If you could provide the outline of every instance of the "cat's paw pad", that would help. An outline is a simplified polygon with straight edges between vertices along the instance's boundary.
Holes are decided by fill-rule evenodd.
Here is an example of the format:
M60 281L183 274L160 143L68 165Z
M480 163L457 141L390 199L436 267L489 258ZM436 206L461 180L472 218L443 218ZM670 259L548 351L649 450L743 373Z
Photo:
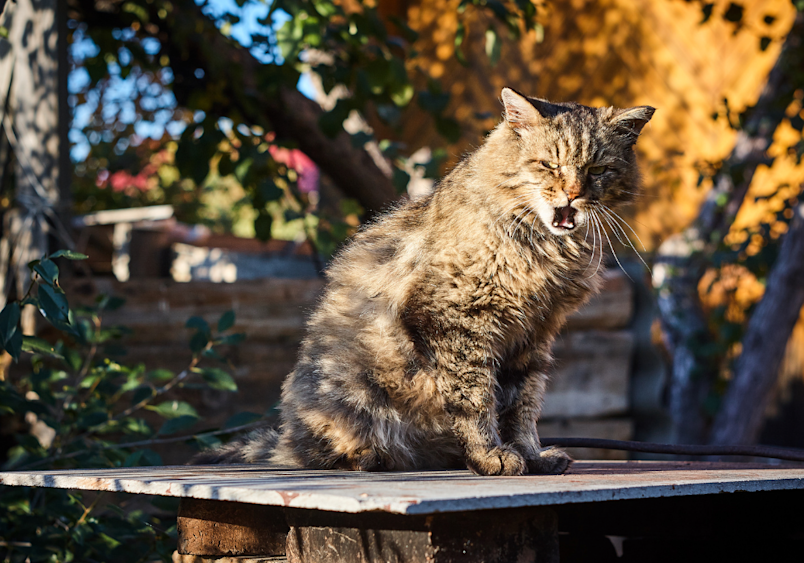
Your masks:
M467 460L467 465L470 470L479 475L497 475L512 476L521 475L525 472L526 466L524 457L512 447L505 445L499 447L495 447L483 454L470 456Z
M539 451L537 457L527 460L528 473L533 474L554 475L563 474L567 469L573 460L567 453L562 450L550 447Z

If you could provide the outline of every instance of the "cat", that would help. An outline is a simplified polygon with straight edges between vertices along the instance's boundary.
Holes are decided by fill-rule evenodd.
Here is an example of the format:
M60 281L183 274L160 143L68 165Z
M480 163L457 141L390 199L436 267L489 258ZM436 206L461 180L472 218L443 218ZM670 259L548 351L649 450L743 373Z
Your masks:
M279 466L372 471L465 468L482 475L561 474L572 461L561 449L541 447L536 427L551 365L551 345L567 315L587 300L599 287L606 217L614 221L614 208L633 200L641 182L632 147L655 110L647 105L625 109L587 107L576 103L552 103L505 88L501 94L504 110L502 122L490 132L482 146L457 165L428 197L405 201L358 232L328 267L325 293L309 321L297 364L282 386L280 429L261 429L197 457L196 463L270 462Z

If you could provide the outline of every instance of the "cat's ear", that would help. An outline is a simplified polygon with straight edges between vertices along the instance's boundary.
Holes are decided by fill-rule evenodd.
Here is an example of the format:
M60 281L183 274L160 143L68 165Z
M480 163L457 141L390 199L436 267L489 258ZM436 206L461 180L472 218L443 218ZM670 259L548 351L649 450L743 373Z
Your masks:
M505 110L505 118L510 127L516 131L535 125L542 120L542 116L534 105L529 99L510 88L505 87L501 93L501 97Z
M655 112L655 108L648 106L639 106L617 111L612 118L612 122L620 133L626 136L632 143L636 142L643 128L649 121Z

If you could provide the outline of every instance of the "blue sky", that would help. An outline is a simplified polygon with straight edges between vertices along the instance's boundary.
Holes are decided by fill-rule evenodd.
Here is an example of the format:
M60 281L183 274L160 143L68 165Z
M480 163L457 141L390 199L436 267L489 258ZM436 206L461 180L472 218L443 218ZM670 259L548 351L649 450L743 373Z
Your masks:
M141 137L161 138L165 130L173 136L181 135L185 124L172 120L175 99L171 91L149 83L144 78L131 74L126 78L120 78L118 64L110 64L109 68L113 76L111 83L103 95L103 116L109 118L116 114L123 123L134 123L135 132ZM229 12L239 17L240 21L229 29L231 36L247 48L252 46L251 34L268 35L272 30L260 24L259 20L265 18L271 5L266 2L249 0L241 9L234 0L209 0L203 11L213 17ZM70 157L76 162L84 161L89 152L89 144L97 139L87 139L82 130L88 123L101 101L98 91L90 91L85 104L74 107L73 125L70 132L70 139L73 144ZM97 54L98 48L93 41L76 29L71 50L74 59L79 61ZM142 103L154 111L154 120L150 122L142 121L137 122L133 98L138 89L147 94ZM79 68L69 73L68 90L72 93L82 90L89 82L89 75L85 69ZM304 74L298 84L299 90L310 98L315 97L309 75ZM274 57L259 47L254 47L250 51L259 60L270 63ZM276 11L272 19L275 30L289 19L288 13ZM145 51L154 54L160 49L156 39L147 39L142 43ZM126 51L121 51L118 56L124 64L128 55ZM164 78L167 84L173 79L168 70Z

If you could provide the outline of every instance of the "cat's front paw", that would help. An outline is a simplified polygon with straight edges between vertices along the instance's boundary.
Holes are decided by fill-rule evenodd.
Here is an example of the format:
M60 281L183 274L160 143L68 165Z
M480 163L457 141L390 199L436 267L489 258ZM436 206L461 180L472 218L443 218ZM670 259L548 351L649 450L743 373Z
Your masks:
M481 453L476 453L467 457L467 467L473 472L479 475L489 476L494 475L514 476L521 475L525 472L526 466L524 457L512 447L507 445L503 445Z
M567 453L562 450L550 447L539 451L536 457L531 458L527 460L528 473L532 474L553 475L563 474L566 471L573 460Z

